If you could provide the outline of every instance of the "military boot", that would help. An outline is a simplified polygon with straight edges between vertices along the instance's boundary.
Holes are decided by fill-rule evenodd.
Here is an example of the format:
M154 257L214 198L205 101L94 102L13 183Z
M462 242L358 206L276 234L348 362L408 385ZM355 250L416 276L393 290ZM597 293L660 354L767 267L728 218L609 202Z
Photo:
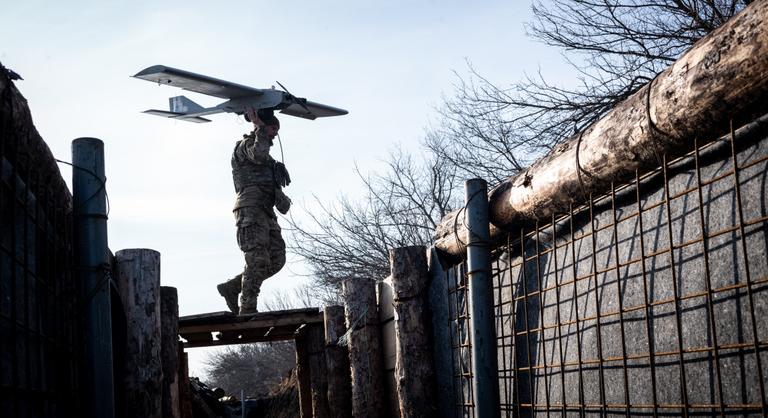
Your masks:
M242 307L241 307L239 311L239 316L256 314L258 312L257 308L253 307L254 308Z
M217 285L217 289L220 295L225 298L226 303L231 312L237 315L239 313L238 298L241 288L241 275L237 275L232 279L224 283Z

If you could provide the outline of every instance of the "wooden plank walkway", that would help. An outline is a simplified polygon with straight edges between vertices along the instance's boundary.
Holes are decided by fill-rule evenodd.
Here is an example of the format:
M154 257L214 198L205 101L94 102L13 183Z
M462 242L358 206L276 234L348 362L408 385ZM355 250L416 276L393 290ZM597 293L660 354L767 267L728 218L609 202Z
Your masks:
M323 322L323 312L317 308L307 308L290 310L262 312L250 315L238 316L226 311L184 316L179 318L179 335L185 340L184 347L189 348L274 341L293 339L297 331L305 326Z

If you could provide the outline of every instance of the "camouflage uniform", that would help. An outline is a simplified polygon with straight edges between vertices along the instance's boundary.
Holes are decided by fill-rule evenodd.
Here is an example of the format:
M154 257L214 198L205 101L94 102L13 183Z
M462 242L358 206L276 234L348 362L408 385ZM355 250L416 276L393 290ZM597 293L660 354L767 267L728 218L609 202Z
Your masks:
M258 294L263 281L277 273L284 265L286 260L285 247L274 210L275 205L282 213L286 213L290 205L290 200L282 193L282 187L291 182L283 164L275 161L268 153L273 142L258 130L248 135L236 144L231 160L234 184L237 195L236 203L233 209L237 227L237 242L245 257L245 267L242 274L219 286L219 290L228 300L229 307L234 311L236 307L231 306L230 300L222 291L222 286L240 291L240 314L256 312Z

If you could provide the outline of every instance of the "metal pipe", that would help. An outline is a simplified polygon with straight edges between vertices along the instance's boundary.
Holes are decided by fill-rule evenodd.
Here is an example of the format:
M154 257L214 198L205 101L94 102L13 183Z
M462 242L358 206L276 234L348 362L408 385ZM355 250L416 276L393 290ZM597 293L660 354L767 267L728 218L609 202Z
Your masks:
M104 146L101 140L94 138L78 138L72 142L73 166L73 196L75 273L81 286L81 300L83 308L82 363L86 416L90 418L113 418L115 411L111 312L110 295L109 256L107 244L107 226L104 157Z
M500 413L499 402L497 352L495 332L494 303L491 270L487 183L482 179L472 179L465 182L467 233L467 261L471 326L472 362L472 384L476 418L498 418Z

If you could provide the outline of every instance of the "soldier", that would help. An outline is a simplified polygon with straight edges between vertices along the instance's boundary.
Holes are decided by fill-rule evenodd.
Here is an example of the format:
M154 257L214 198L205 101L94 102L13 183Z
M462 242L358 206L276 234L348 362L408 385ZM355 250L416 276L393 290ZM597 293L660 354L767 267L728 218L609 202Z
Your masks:
M234 313L243 315L257 312L257 300L262 282L277 273L284 265L286 260L285 246L273 207L284 214L288 212L291 202L281 189L290 183L290 177L283 163L275 161L268 153L279 130L279 121L272 112L261 110L257 113L250 109L246 113L246 119L254 123L254 131L244 136L235 146L231 160L234 184L237 195L234 211L237 228L237 242L245 257L245 267L243 273L224 283L217 285L218 292L225 298L228 307ZM240 294L240 305L238 310L237 294Z

